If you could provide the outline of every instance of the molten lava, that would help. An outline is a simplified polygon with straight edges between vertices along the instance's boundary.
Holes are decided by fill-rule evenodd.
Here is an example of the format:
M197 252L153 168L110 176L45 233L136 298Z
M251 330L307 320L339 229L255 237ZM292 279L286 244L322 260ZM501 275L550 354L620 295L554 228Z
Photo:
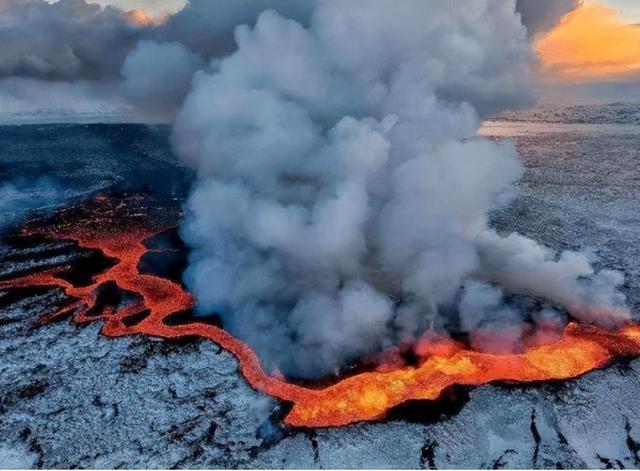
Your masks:
M474 351L452 340L433 337L427 338L420 346L422 360L417 366L395 365L345 378L330 386L318 389L303 387L269 375L263 370L255 353L244 343L221 328L201 322L190 322L177 325L167 322L170 315L190 309L194 304L194 298L179 284L164 278L140 272L139 262L150 250L144 245L144 241L166 230L169 225L153 221L144 212L144 205L135 212L124 202L101 198L90 204L58 213L55 224L43 228L28 224L23 233L76 241L81 248L99 250L115 261L114 265L94 277L88 286L77 286L61 278L64 267L0 282L0 290L34 287L60 287L73 301L69 305L46 316L45 323L71 314L77 324L103 320L103 333L110 337L146 335L171 339L197 336L216 342L238 359L241 372L252 387L266 394L294 404L285 420L289 425L311 427L341 426L355 422L382 418L392 408L411 400L436 400L446 388L455 385L480 385L495 381L527 382L568 379L604 366L616 357L640 355L640 326L629 325L613 332L590 326L571 324L550 344L530 347L520 354L496 355ZM123 290L137 294L139 300L119 308L100 308L98 301L98 289L107 283L115 283Z

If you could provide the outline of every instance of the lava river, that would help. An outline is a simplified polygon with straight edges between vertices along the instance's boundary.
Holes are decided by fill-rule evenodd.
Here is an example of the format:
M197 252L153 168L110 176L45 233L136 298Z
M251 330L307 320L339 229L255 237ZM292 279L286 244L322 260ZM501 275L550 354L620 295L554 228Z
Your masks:
M102 332L109 337L145 335L172 339L197 336L217 343L236 357L243 375L252 387L266 394L294 404L284 421L289 425L307 427L341 426L360 421L380 419L392 408L411 400L435 400L451 385L480 385L495 381L527 382L568 379L604 366L619 356L640 356L640 325L628 325L614 331L570 323L553 343L525 349L522 353L498 355L473 351L461 344L445 339L429 339L428 352L416 366L402 366L355 374L326 387L316 388L303 387L266 373L250 347L221 328L202 322L167 322L170 316L191 309L195 300L180 284L165 278L142 272L139 267L142 257L150 251L143 242L168 229L170 223L155 222L146 214L144 204L138 204L134 211L128 201L99 198L92 202L58 213L51 224L30 223L23 230L24 235L39 235L58 240L73 240L82 248L98 250L114 261L113 265L94 277L87 286L66 281L60 274L69 267L61 267L0 281L0 290L39 287L60 287L70 299L70 304L47 315L43 320L49 322L70 315L76 323L104 321ZM137 294L137 300L119 308L101 307L98 301L98 288L108 283L115 283L120 289Z

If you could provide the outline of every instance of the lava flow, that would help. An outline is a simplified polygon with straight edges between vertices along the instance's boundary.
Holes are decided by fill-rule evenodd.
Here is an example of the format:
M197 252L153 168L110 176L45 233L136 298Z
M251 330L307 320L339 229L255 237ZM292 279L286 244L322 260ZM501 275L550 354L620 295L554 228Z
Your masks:
M88 286L77 286L61 277L65 267L0 281L0 290L36 287L59 287L73 300L69 305L46 316L46 323L70 314L77 324L104 320L102 331L108 337L147 335L171 339L197 336L216 342L238 359L241 372L252 387L266 394L294 404L284 422L294 426L313 427L343 426L358 421L381 419L391 408L412 400L436 400L446 388L455 385L480 385L495 381L527 382L568 379L604 366L619 356L640 356L640 326L628 325L612 332L588 325L569 324L556 341L547 345L527 348L523 353L500 355L476 352L450 340L441 339L429 340L422 362L417 366L400 366L353 375L327 387L316 389L299 386L269 375L262 369L259 360L250 347L221 328L202 322L168 323L169 316L190 309L194 304L194 299L181 285L168 279L141 272L138 262L150 251L143 242L167 229L171 225L155 221L143 212L147 209L142 204L134 211L128 202L103 198L59 213L54 224L37 227L32 223L23 230L24 235L36 234L59 240L74 240L81 248L98 250L114 261L114 265L94 277ZM118 308L102 308L98 302L98 289L108 283L115 283L120 289L136 294L139 300Z

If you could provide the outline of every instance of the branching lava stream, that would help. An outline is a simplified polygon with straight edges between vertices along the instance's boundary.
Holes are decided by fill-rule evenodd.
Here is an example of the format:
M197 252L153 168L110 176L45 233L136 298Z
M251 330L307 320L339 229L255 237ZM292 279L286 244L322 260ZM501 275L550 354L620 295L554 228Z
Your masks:
M35 287L59 287L73 300L71 304L46 316L45 323L71 314L76 324L104 320L102 331L108 337L147 335L171 339L196 336L216 342L238 359L241 372L252 387L266 394L294 404L285 420L288 425L310 427L342 426L355 422L382 418L391 408L411 400L436 400L446 388L454 385L480 385L495 381L527 382L568 379L604 366L618 356L640 356L640 326L627 325L614 332L587 325L569 324L557 341L547 345L529 348L520 354L496 355L472 351L457 343L444 339L430 340L430 352L418 366L407 366L357 374L327 387L316 389L299 386L269 375L263 370L257 357L250 347L221 328L205 323L193 322L176 325L165 322L170 315L190 309L194 304L194 299L181 285L168 279L140 272L139 265L141 258L150 251L143 242L167 229L172 224L144 213L144 205L104 198L99 199L58 213L52 225L28 224L22 232L26 235L36 234L59 240L74 240L81 248L98 250L115 261L115 265L96 276L88 286L77 286L61 278L61 268L0 281L0 290ZM107 283L116 283L120 289L138 294L140 300L118 309L97 306L97 289Z

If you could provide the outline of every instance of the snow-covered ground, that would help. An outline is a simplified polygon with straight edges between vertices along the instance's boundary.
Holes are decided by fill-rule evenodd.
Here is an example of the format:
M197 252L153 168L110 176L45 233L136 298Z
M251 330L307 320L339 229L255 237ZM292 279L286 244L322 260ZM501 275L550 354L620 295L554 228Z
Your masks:
M80 328L65 322L43 327L33 325L46 307L61 302L61 295L54 290L19 302L0 295L0 463L0 467L268 467L324 468L343 467L477 467L481 468L520 467L640 467L640 360L624 360L573 381L522 386L500 384L460 390L456 410L428 422L410 422L410 412L398 419L377 423L363 423L339 429L291 430L279 424L280 404L250 389L238 372L235 360L213 343L202 341L170 343L149 338L107 339L99 334L99 324ZM604 265L625 271L631 306L640 313L640 189L640 132L633 128L613 135L602 125L589 124L589 129L561 130L548 123L536 133L501 133L515 138L528 168L518 198L508 208L495 214L492 220L499 230L521 232L558 249L590 246ZM57 179L78 185L127 180L113 174L117 155L127 148L129 165L136 167L134 158L150 159L161 174L170 167L154 130L81 127L58 130L56 145L85 149L64 154L67 161L52 170ZM10 130L0 131L0 165L30 154L24 143ZM106 164L64 170L65 165L83 161L83 153L106 159ZM27 171L38 164L36 156L19 164ZM40 147L46 149L48 140L42 135ZM442 406L424 404L424 409Z

